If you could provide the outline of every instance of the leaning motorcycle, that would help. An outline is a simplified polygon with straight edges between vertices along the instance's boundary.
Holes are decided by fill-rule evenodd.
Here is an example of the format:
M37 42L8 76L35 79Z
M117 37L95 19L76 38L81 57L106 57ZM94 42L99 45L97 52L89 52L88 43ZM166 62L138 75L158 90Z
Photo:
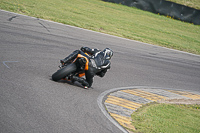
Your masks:
M72 76L76 76L83 77L85 75L85 71L88 70L89 59L89 55L87 53L81 52L82 53L78 54L76 58L72 61L68 62L64 64L65 63L61 63L61 65L59 67L60 69L52 75L52 80L56 81L63 80L68 80L70 81Z

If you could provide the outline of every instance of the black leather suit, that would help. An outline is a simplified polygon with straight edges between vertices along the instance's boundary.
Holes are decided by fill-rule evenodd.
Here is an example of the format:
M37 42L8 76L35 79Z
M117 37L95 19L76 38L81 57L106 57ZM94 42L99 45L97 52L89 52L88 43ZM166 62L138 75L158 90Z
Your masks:
M110 60L106 59L104 51L101 51L97 49L93 49L86 47L82 47L81 50L77 50L75 51L63 60L60 61L64 61L63 62L71 60L76 58L78 54L88 53L91 56L87 56L89 60L89 66L88 70L85 71L85 74L86 80L77 76L73 76L73 80L82 83L83 86L91 87L93 82L93 77L96 75L103 77L107 71L110 67L111 63Z

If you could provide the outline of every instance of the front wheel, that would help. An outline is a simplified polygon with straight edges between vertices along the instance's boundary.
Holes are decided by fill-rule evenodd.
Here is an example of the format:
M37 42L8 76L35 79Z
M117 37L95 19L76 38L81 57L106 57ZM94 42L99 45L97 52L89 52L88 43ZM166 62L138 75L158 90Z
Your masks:
M75 64L73 63L71 64L70 64L60 69L52 75L52 80L56 81L60 80L64 78L71 73L76 71L77 68Z

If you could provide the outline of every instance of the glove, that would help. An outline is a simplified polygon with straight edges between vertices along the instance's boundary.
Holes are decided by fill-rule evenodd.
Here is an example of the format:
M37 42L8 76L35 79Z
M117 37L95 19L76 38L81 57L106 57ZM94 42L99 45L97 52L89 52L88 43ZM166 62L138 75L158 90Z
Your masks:
M86 51L86 47L81 47L81 51L85 52Z
M61 61L60 59L60 63L64 64L65 63L63 58Z

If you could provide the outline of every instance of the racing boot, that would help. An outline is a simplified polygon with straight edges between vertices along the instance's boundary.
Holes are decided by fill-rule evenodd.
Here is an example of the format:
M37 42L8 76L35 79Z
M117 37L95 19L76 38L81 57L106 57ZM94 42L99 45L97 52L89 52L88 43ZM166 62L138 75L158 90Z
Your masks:
M64 59L60 60L60 63L65 64L71 61L76 58L79 52L79 50L77 50L75 51L67 57Z
M87 81L83 78L81 78L77 76L72 76L72 80L75 81L77 81L83 85L85 89L87 89L89 85Z

